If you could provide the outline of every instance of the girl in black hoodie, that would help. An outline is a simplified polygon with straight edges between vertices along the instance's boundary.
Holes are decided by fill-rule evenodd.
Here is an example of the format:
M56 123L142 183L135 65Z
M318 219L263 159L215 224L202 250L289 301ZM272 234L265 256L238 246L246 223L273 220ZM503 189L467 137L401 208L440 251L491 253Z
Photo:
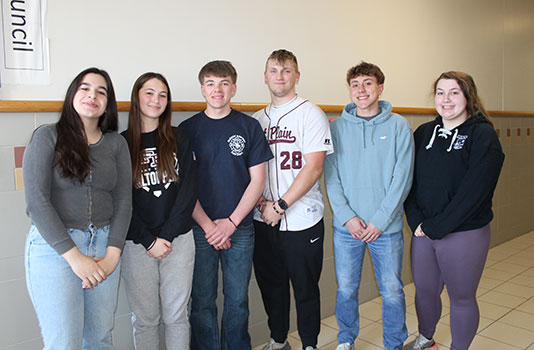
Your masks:
M414 179L411 191L405 203L406 216L414 235L411 247L411 258L412 272L416 289L416 305L420 335L415 341L413 349L418 350L435 348L435 342L432 338L441 314L441 292L446 284L451 304L451 315L450 319L452 339L451 350L468 349L478 327L479 317L476 293L489 248L490 236L489 224L493 217L491 208L493 195L504 159L504 155L496 133L481 102L473 79L470 75L460 72L444 72L434 83L435 104L439 115L434 121L423 124L414 133L416 150Z
M164 76L158 73L148 72L138 77L132 89L128 128L123 134L128 143L132 162L132 201L133 211L122 258L122 273L131 310L135 349L156 350L161 349L159 331L161 322L165 331L166 350L189 350L190 329L187 310L191 292L195 250L192 228L192 212L197 199L197 182L191 142L183 130L171 126L172 111L170 86Z

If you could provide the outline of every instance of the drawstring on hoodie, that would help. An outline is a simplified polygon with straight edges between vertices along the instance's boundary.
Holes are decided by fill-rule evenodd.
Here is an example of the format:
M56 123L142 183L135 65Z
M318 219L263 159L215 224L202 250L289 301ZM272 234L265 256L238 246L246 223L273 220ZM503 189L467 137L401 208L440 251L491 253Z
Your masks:
M425 147L427 150L431 148L435 139L435 136L437 131L440 127L440 125L436 125L434 129L430 140L426 147Z
M365 131L366 128L365 123L362 122L362 144L363 148L366 148L366 144ZM374 140L374 135L376 127L376 125L373 121L371 131L371 138L370 136L371 143L373 146L375 145Z
M366 147L365 132L365 126L362 121L362 143L364 150Z
M451 140L451 142L449 148L448 147L447 152L450 152L453 146L454 141L455 141L458 134L458 129L456 129L454 134ZM447 136L445 135L440 134L439 136L441 136L447 138ZM450 131L451 130L444 129L447 130L449 133L448 135L450 135ZM442 130L441 128L440 131Z
M442 128L439 124L435 126L435 127L430 140L426 147L425 147L427 150L431 148L435 139L436 133L437 131L438 133L438 137L442 137L446 139L453 133L448 129L444 128ZM458 129L456 129L452 138L449 146L446 152L450 152L457 137L458 133Z

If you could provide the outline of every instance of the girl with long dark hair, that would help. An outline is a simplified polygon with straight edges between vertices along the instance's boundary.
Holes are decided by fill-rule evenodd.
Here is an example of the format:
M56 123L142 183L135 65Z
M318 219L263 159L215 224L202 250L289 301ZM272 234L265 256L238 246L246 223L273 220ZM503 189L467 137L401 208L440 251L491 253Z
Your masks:
M450 322L452 339L451 350L466 350L475 336L479 321L479 313L476 297L476 291L482 274L490 243L490 222L493 218L492 199L504 158L499 140L487 113L480 100L474 80L470 75L462 72L445 72L435 81L433 89L438 117L433 121L421 125L414 133L416 150L414 179L411 191L405 203L406 216L414 235L411 245L411 267L416 290L415 301L420 333L413 346L413 350L435 349L436 345L433 336L441 314L441 302L440 295L445 284L450 300Z
M104 71L96 68L89 68L78 74L68 88L59 121L55 124L40 126L34 133L25 151L23 163L23 175L27 208L32 224L26 243L25 259L27 287L40 324L45 349L113 349L111 336L117 300L119 277L119 260L131 215L131 169L127 144L121 136L116 133L118 121L116 102L113 86L108 74Z
M126 291L132 314L135 349L159 350L159 324L164 324L166 349L189 349L189 323L187 310L191 289L195 250L192 229L192 212L197 198L196 177L191 144L182 129L171 127L171 94L169 85L164 77L157 73L145 73L138 78L132 90L128 128L123 134L129 146L133 171L133 214L123 254L122 274L126 285Z

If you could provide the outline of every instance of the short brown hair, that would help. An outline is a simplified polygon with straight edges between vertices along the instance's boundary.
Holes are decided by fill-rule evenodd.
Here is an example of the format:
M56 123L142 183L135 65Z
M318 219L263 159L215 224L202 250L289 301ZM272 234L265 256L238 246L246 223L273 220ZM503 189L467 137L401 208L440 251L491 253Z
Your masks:
M350 80L359 76L374 76L376 79L378 84L380 85L384 84L385 78L384 74L379 67L373 64L367 62L361 61L358 65L353 67L348 70L346 78L348 84L350 85Z
M290 51L283 49L279 49L272 52L267 59L265 68L267 71L267 65L270 59L271 60L272 60L282 64L288 62L288 61L294 64L297 72L298 72L298 64L296 56Z
M229 76L233 84L236 84L237 80L237 73L235 68L231 62L222 60L216 60L206 63L202 68L199 73L198 78L201 85L205 84L204 83L204 79L209 76L222 77Z

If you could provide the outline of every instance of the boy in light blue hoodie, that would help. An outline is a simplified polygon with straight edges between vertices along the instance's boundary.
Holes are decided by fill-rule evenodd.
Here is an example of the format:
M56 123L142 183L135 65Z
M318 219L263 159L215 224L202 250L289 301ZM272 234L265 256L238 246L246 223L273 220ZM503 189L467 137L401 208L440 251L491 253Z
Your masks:
M405 319L406 308L401 277L404 242L402 230L403 226L403 203L411 187L413 170L414 150L412 131L406 119L393 112L390 102L378 100L384 89L384 76L380 68L373 64L362 62L348 71L347 78L353 103L346 105L341 116L330 124L335 153L326 156L325 177L328 195L334 215L334 244L336 275L338 286L335 312L340 330L337 337L339 343L338 350L351 350L359 332L358 293L365 250L369 247L382 300L383 343L387 350L402 350L407 334Z

